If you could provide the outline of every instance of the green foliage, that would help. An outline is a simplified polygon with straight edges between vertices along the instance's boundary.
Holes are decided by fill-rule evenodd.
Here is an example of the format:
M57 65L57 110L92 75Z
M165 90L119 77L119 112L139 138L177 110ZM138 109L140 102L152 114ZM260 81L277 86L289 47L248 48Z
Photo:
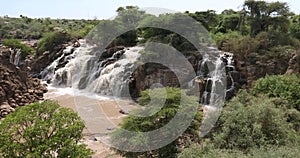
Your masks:
M194 13L188 13L187 11L187 15L191 16L193 18L199 22L209 31L213 31L215 26L218 24L218 21L216 12L213 10L209 10L205 11L200 11L200 12L198 11Z
M240 158L257 158L255 157L269 158L286 157L290 158L299 157L299 153L300 137L299 132L300 112L295 109L289 109L289 102L281 98L269 98L263 95L253 96L244 90L241 90L233 99L228 102L223 110L221 115L211 136L209 136L198 144L195 144L183 150L178 156L179 158L208 157L220 157L229 158L233 157ZM296 74L292 76L266 76L269 77L276 78L274 82L270 83L266 86L267 92L262 92L257 94L268 94L268 87L277 87L278 83L283 84L290 84L295 87L294 81L298 81ZM281 77L286 79L290 80L282 80Z
M0 124L0 157L53 157L55 153L59 157L86 157L91 155L91 151L83 144L79 145L78 143L82 138L82 131L84 127L84 123L76 113L69 109L60 107L56 102L50 101L45 101L41 103L35 103L22 107L17 108L15 112L9 114Z
M3 40L3 45L4 45L11 48L21 49L21 52L25 53L32 54L34 53L34 49L30 47L25 44L21 43L21 41L17 39L7 39Z
M246 157L241 151L235 150L227 150L215 148L212 144L204 143L205 144L197 145L199 144L195 145L195 144L190 147L183 150L178 156L178 158L234 158L242 158Z
M178 158L280 158L284 157L287 158L294 158L299 157L300 150L299 150L298 146L288 146L278 147L274 146L259 148L255 148L251 149L248 153L244 153L240 151L236 150L220 149L216 148L212 145L210 145L206 143L207 144L196 145L192 145L194 146L184 149L178 156Z
M289 126L284 110L277 108L272 100L265 97L256 97L249 95L246 91L242 91L229 102L223 110L217 125L219 128L216 133L213 134L213 141L215 145L219 148L224 149L235 149L239 150L248 151L252 148L259 148L263 146L270 145L281 146L287 144L290 136L294 134L294 130Z
M232 10L228 11L224 10L219 16L221 20L220 20L219 24L216 29L216 32L220 32L225 33L231 31L238 31L239 29L240 19L240 15L236 12Z
M123 24L130 25L133 27L137 26L141 19L143 19L145 15L145 11L139 10L140 9L136 6L126 6L126 9L121 7L117 10L118 14L118 15L115 20L118 20L122 22ZM126 26L129 27L131 26ZM120 9L121 8L123 9Z
M44 33L51 32L59 30L63 30L77 38L81 38L85 37L90 30L95 26L97 25L99 21L95 20L73 20L61 19L39 18L35 19L31 18L21 15L20 18L16 18L0 17L0 38L8 38L25 39L29 40L33 39L37 39L41 38Z
M238 47L239 45L237 43L240 39L241 37L242 39L242 35L239 32L235 31L229 31L228 33L224 33L218 32L220 33L212 34L213 39L217 42L216 43L217 47L221 49L226 50L226 51L230 49L231 50L235 50L231 47L234 46Z
M296 15L298 16L295 16L292 18L292 22L290 31L291 35L299 40L300 40L300 15Z
M286 99L289 102L290 106L299 110L300 110L300 95L299 91L300 87L300 78L296 75L274 75L272 76L267 76L256 81L254 84L251 92L255 95L262 94L264 94L270 97L278 97L282 99Z
M158 17L152 16L148 16L141 20L139 24L139 35L144 40L139 43L151 42L162 43L173 47L184 54L192 51L196 51L196 47L200 45L208 45L213 43L213 41L209 34L200 23L188 16L183 14L175 13L177 14L171 14L161 15ZM191 36L191 31L193 33ZM185 39L188 37L190 39Z
M175 88L165 88L167 96L168 97L164 98L165 94L163 89L159 89L147 90L142 92L142 96L138 99L141 106L147 105L148 110L143 110L142 115L146 112L148 117L140 117L137 115L131 115L123 120L121 128L132 131L141 132L141 137L129 137L128 139L124 140L123 132L121 130L117 130L114 134L111 141L117 145L123 143L123 141L127 142L131 142L131 146L137 146L141 142L145 143L149 139L142 132L152 131L153 130L158 129L166 125L175 115L179 109L179 108L191 106L198 106L197 99L196 97L188 96L181 89ZM189 141L193 141L198 140L198 132L202 118L200 111L198 111L195 116L193 121L190 126L183 135L184 137L179 138L168 145L162 148L153 151L149 151L141 153L122 152L123 155L129 157L149 157L153 156L166 157L174 157L178 151L177 147L179 139L183 139L186 144ZM159 104L165 100L165 104L159 111ZM151 103L151 106L146 104ZM164 137L163 134L162 132L162 137ZM139 111L138 114L141 114Z
M288 17L287 17L290 13L289 8L286 3L280 2L271 2L248 0L246 0L244 4L244 8L243 9L248 15L248 20L250 24L250 33L251 37L254 37L259 33L263 31L267 31L270 29L277 30L281 32L286 32L288 31L289 23Z
M103 20L99 21L98 25L88 34L87 38L89 43L95 44L99 47L103 49L121 45L126 46L132 46L136 45L138 36L137 33L137 27L140 20L147 16L144 11L139 10L138 7L131 6L127 6L126 8L121 7L117 9L118 15L112 20Z
M56 47L60 46L60 45L65 43L69 41L71 38L72 37L68 34L64 32L52 32L44 34L42 38L38 41L37 48L37 55L40 55L46 51L50 51L50 52L56 49Z
M289 158L295 158L300 156L300 152L298 144L293 146L288 146L278 147L274 146L263 148L258 148L252 149L246 157L257 158L284 158L282 157Z

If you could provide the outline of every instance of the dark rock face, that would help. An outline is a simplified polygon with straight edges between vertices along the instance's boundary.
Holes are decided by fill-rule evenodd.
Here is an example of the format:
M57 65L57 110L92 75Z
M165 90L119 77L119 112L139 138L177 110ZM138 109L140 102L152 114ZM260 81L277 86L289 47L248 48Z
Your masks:
M187 71L185 65L178 65L174 67L178 70L176 71L180 71L182 72L178 74L186 74L186 76L176 76L176 74L170 69L162 65L155 63L146 63L146 64L139 66L134 72L131 76L131 81L130 79L129 87L130 93L133 98L136 98L140 96L141 91L142 91L152 87L150 86L157 84L158 87L160 83L164 87L186 87L189 85L180 85L178 78L179 77L185 81L187 82L193 79L194 78L189 78L189 74L192 73ZM202 57L199 53L195 53L193 54L187 55L186 57L190 63L193 67L195 72L197 71L199 62L202 58Z
M208 57L203 56L199 53L192 53L185 56L193 67L195 72L197 72L197 78L185 78L184 80L187 85L180 85L178 78L171 70L161 65L148 63L137 68L133 74L129 85L130 89L130 93L133 98L140 96L141 91L150 88L151 85L158 83L164 86L173 87L177 87L181 86L182 88L186 87L190 87L191 93L197 94L194 88L197 83L199 90L199 94L203 104L209 104L204 100L209 99L209 94L212 90L212 77L209 71L208 65L210 65L210 69L212 69L212 64L214 69L216 67ZM213 49L210 50L212 51L207 53L215 53L217 57L221 59L226 72L226 77L224 82L226 82L226 87L220 86L216 86L219 87L226 88L226 100L232 98L242 86L245 82L242 75L236 67L236 60L234 60L233 54L223 52ZM181 67L177 65L175 68L182 72L185 72L185 66ZM206 99L201 97L204 93L204 92L208 93ZM186 76L189 76L190 72L186 72Z
M38 79L29 77L27 73L23 71L18 67L11 63L4 57L0 54L0 119L4 117L11 112L14 111L14 108L35 102L41 100L43 100L43 95L46 91L47 93L47 88L43 85L42 85Z
M140 96L141 91L148 89L152 85L158 83L166 87L178 87L181 85L180 84L177 77L171 70L164 66L155 64L148 63L146 64L138 67L132 76L129 85L130 93L133 98L136 98Z
M265 57L261 55L255 53L251 54L246 58L237 58L237 69L241 74L241 79L239 83L241 85L246 85L248 89L252 87L252 83L258 79L263 77L267 75L272 75L285 74L285 73L289 66L289 58L290 57L286 56L280 58L276 57Z
M40 56L36 58L32 59L33 60L29 62L31 63L30 65L31 71L30 69L30 74L34 75L38 74L49 65L56 59L62 55L63 53L63 49L66 47L62 45L58 47L52 52L45 51L47 52L45 52Z
M114 47L108 48L108 49L104 51L101 55L100 60L106 59L111 57L117 52L121 50L124 50L125 47L123 46L116 46Z

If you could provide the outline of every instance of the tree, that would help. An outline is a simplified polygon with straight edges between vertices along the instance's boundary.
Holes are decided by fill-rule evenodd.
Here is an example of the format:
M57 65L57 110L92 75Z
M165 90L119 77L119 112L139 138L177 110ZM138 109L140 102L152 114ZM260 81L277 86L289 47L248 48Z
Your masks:
M300 15L296 15L298 16L294 16L292 19L291 32L291 34L292 36L300 40Z
M282 32L286 32L288 31L289 23L288 16L290 13L289 8L286 3L278 2L271 2L269 3L265 1L245 0L244 6L243 10L248 14L248 17L250 25L250 35L253 37L259 33L263 31L267 31L270 29L280 29L278 30ZM272 26L272 28L268 27Z
M221 19L220 23L217 28L217 32L220 32L225 33L229 31L237 31L239 29L238 26L240 19L240 15L236 13L230 14L229 13L231 12L224 12L227 14L221 14L222 21Z
M185 12L189 15L187 16L190 16L199 22L209 31L213 30L214 28L218 23L218 21L216 11L212 10L206 10L208 11L204 11L192 13Z
M0 124L0 157L86 157L91 155L91 150L86 148L86 145L78 144L82 137L82 131L84 127L84 123L76 113L69 109L60 107L57 102L49 101L45 101L41 103L35 103L22 107L17 108L15 112L9 114Z
M164 92L161 88L150 90L146 90L142 92L142 95L139 99L139 104L143 106L146 105L150 110L143 110L148 113L152 113L157 110L157 102L160 103L160 101L165 99L165 105L157 112L147 117L140 117L137 115L131 115L125 119L121 126L122 128L130 131L141 132L141 138L133 137L129 138L128 140L124 140L122 130L117 130L113 135L112 139L112 143L119 145L125 142L131 142L131 146L135 146L139 144L140 141L146 141L148 140L147 136L143 137L143 132L146 132L158 129L166 125L176 114L180 108L184 107L194 106L198 106L197 97L187 96L181 89L177 88L172 88L166 87L167 98L164 98ZM177 139L166 146L156 150L152 151L142 152L138 153L128 152L122 152L123 155L129 157L150 157L154 156L163 157L174 157L178 151L178 146L187 146L184 143L190 142L198 140L198 135L201 122L202 118L202 114L198 111L197 111L193 121L192 121L190 126L184 133L184 134ZM165 137L164 133L162 133L162 137ZM147 105L150 101L151 105Z

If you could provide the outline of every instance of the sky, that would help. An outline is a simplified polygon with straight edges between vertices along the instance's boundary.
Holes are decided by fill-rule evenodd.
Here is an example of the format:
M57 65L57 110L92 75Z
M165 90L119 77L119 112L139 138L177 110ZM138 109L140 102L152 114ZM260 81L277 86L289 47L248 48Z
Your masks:
M183 12L187 10L191 12L200 11L205 11L209 9L215 10L219 13L226 9L231 9L238 10L242 9L242 7L244 0L47 0L49 1L41 0L0 0L0 16L19 17L20 15L27 16L33 18L42 18L49 17L53 18L80 19L107 19L112 17L116 15L116 9L121 6L126 6L131 5L141 7L139 8L152 7L165 8L171 10ZM292 12L300 15L300 0L280 0L279 1L288 3Z

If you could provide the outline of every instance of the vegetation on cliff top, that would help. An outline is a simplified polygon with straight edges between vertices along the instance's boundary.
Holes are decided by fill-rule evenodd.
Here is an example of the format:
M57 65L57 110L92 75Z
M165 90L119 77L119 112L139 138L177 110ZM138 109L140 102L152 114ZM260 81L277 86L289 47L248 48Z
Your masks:
M19 49L21 50L21 52L29 54L33 54L34 53L34 49L25 44L21 43L21 40L15 39L7 39L3 40L3 45L7 46L7 47Z

